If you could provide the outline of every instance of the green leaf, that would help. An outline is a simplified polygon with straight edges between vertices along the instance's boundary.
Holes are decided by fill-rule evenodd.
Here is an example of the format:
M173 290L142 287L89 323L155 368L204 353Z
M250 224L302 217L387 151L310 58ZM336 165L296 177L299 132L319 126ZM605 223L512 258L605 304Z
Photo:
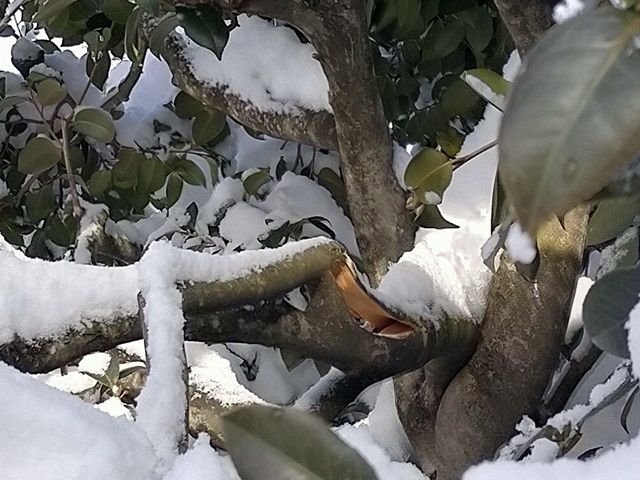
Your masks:
M606 242L615 238L628 228L640 211L640 197L634 196L632 197L622 197L603 200L599 203L596 209L590 219L588 224L586 242L587 246L595 245Z
M38 8L36 13L33 19L33 21L37 23L41 23L46 22L65 10L72 4L77 0L47 0Z
M615 173L631 160L640 148L640 81L640 50L633 45L640 31L640 15L612 8L602 8L586 12L554 28L528 55L522 72L514 84L501 128L499 172L520 223L527 232L534 233L542 222L554 214L560 216L604 187Z
M87 187L90 193L95 196L98 196L102 194L111 186L112 180L112 171L103 170L94 172L87 183Z
M267 184L272 178L265 171L259 170L245 176L243 179L243 186L248 195L256 195L259 191L262 186Z
M226 115L223 113L218 111L202 110L195 115L195 117L192 128L192 133L193 139L196 145L206 145L218 136L223 130L226 124Z
M637 303L640 292L640 267L617 270L605 275L592 286L585 299L583 306L583 320L586 331L592 339L593 343L604 351L625 358L629 358L626 324L630 313Z
M166 197L164 200L165 207L169 208L177 202L181 195L184 183L182 179L176 174L173 173L169 175L167 184L166 189Z
M49 78L38 83L37 88L37 98L39 103L43 106L50 106L58 103L67 95L67 89L56 80Z
M638 261L640 249L640 237L638 227L633 226L626 230L616 239L614 243L603 250L603 255L606 256L606 261L601 261L595 276L596 280L600 279L605 274L618 269L625 268L629 268L635 266Z
M175 173L186 182L192 185L201 186L206 186L206 178L203 172L193 161L183 158L176 163L174 167L174 173Z
M135 6L127 0L106 0L102 6L103 13L110 19L115 22L122 24L126 24L129 16L132 12Z
M112 117L108 112L99 108L89 107L78 107L75 112L72 123L72 128L77 132L95 139L99 141L107 143L112 141L115 136L115 129Z
M441 152L433 149L425 148L413 157L406 169L404 175L404 181L407 186L417 191L425 203L435 203L424 197L431 192L437 194L441 199L444 192L451 182L453 170L452 165L447 156Z
M141 9L149 13L154 14L158 14L160 5L160 0L135 0L136 4L140 6Z
M8 96L4 98L0 101L0 110L4 110L24 102L29 100L28 99L24 97L15 95L16 96Z
M252 405L234 411L222 417L222 425L226 444L234 464L243 480L282 480L286 479L307 480L335 480L339 479L360 480L376 480L376 476L372 468L357 452L347 445L318 418L296 410L257 405Z
M446 229L451 228L459 228L458 226L450 222L443 217L437 205L422 205L419 210L419 213L414 220L415 225L422 228Z
M155 27L151 33L149 41L149 48L156 56L160 57L167 37L174 29L180 25L180 21L176 15L170 14L162 18L162 19Z
M36 223L46 218L56 207L56 202L54 193L51 185L47 185L40 188L36 193L27 193L24 200L27 216L31 222Z
M640 386L636 386L625 402L625 403L620 415L620 424L628 435L630 433L627 422L629 414L633 405L633 403L640 389Z
M348 204L346 190L343 182L340 176L331 168L325 167L317 174L317 182L323 187L329 191L331 195L338 205L342 208L344 212L348 212Z
M489 10L487 7L478 7L478 8L461 12L456 16L465 23L465 32L466 38L470 46L477 52L483 51L489 44L493 36L493 19Z
M109 363L106 370L104 374L108 382L110 387L115 386L119 378L120 375L119 362L116 354L111 354Z
M465 35L465 27L463 23L459 21L455 21L448 23L444 23L441 21L436 21L428 31L425 37L422 41L422 63L440 59L452 53L461 43Z
M175 96L174 105L176 115L183 119L190 119L192 118L204 110L202 103L190 95L185 92L181 91ZM200 132L197 133L200 137Z
M201 46L212 51L216 55L218 59L221 59L224 48L227 43L229 35L229 29L225 23L220 10L209 5L199 5L196 7L176 6L176 11L181 24L188 36L195 42Z
M476 93L501 111L505 111L507 98L512 84L494 71L487 69L472 69L464 72L461 77Z
M18 156L18 169L21 173L30 174L38 174L47 170L55 165L61 160L62 156L60 146L49 138L43 135L39 135L31 138L20 152Z
M142 163L144 159L144 155L133 150L122 150L119 156L119 159L112 170L112 179L114 186L124 190L132 190L136 188L138 184L139 174Z
M152 158L143 160L140 166L138 185L137 189L142 192L149 193L155 192L163 186L166 180L169 170L165 164L159 159L154 157Z
M138 64L143 60L143 52L139 49L138 34L138 29L141 21L141 17L143 10L139 7L135 7L131 14L129 16L125 25L124 44L125 53L133 63Z

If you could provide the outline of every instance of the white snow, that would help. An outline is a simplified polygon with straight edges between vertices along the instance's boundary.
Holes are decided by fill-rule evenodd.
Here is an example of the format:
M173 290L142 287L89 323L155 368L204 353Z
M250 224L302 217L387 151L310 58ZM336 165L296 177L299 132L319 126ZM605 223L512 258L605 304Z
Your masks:
M510 228L505 242L505 246L510 258L514 261L523 264L529 264L533 262L537 254L537 249L534 241L528 234L521 229L519 223L515 222Z
M558 4L554 7L553 14L554 20L558 23L562 23L579 14L585 7L583 0L564 0Z
M630 313L629 319L627 323L628 335L628 343L634 375L638 378L640 378L640 301L632 310Z
M415 249L404 254L398 263L392 266L374 293L383 303L400 309L415 317L419 317L435 321L445 312L453 318L466 318L477 322L481 320L491 272L482 262L481 249L490 234L491 203L497 160L497 149L490 149L455 171L450 187L445 191L441 206L443 216L461 228L444 230L422 229L417 233ZM488 106L483 119L466 139L460 155L471 152L497 139L501 114L497 109ZM515 54L505 68L505 76L512 78L520 62ZM396 150L396 165L402 164L402 154Z
M238 15L239 27L232 30L220 61L212 52L198 45L183 34L182 38L186 45L185 54L191 65L195 76L205 82L223 88L247 100L261 111L295 112L302 108L313 110L331 110L328 99L328 84L319 62L314 58L315 50L310 43L302 44L291 28L254 16Z
M143 433L124 418L113 418L79 399L54 389L0 362L0 396L2 403L0 410L0 437L0 467L2 480L38 479L43 480L75 479L98 480L157 480L154 473L155 457L151 445Z
M63 261L51 262L25 257L0 237L0 338L0 342L10 341L15 334L26 340L61 334L85 321L107 321L117 315L135 315L138 309L136 296L138 290L136 266L106 268L72 263Z

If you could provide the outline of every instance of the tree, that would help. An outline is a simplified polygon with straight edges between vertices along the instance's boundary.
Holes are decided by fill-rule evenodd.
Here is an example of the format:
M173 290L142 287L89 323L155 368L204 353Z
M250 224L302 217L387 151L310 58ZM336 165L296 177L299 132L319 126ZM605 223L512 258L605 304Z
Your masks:
M167 467L174 449L185 450L188 422L215 435L219 428L220 400L191 388L183 339L212 343L238 342L270 346L338 368L305 394L308 409L331 421L368 386L394 376L397 411L423 473L456 479L471 465L489 458L512 437L510 458L522 459L537 440L551 439L566 453L588 413L565 429L545 422L563 409L573 391L603 350L628 355L625 324L636 301L635 270L623 278L602 276L585 304L585 330L595 338L586 356L576 360L563 344L575 282L583 269L584 243L608 249L609 259L629 251L620 267L636 264L638 233L633 221L638 212L632 157L637 154L637 82L621 80L639 68L633 41L640 28L633 4L625 11L602 7L556 28L530 51L553 22L548 2L326 1L291 0L130 1L18 1L7 7L2 26L11 35L14 12L22 14L12 59L25 80L5 74L0 103L6 129L0 173L0 234L31 257L58 259L73 251L75 262L106 265L97 269L30 263L6 244L0 248L7 271L57 272L57 291L66 291L72 308L53 309L43 328L9 324L1 332L0 359L26 372L42 373L63 367L92 352L109 350L144 336L149 380L138 401L138 421ZM438 207L456 169L496 145L493 141L464 156L458 156L464 139L481 117L485 100L501 109L509 96L499 140L500 162L493 206L489 266L504 245L513 261L503 257L483 300L464 313L424 304L420 313L383 294L388 265L412 248L416 227L455 228ZM289 170L312 179L327 189L352 222L357 245L320 214L270 218L254 210ZM128 102L153 52L163 58L180 90L161 111L137 119ZM284 158L267 168L242 169L225 158L224 139L241 134L299 144L293 165ZM269 428L319 429L291 412L283 425L269 423L271 411L257 409L232 414L222 425L239 472L250 479L256 472L237 457L234 445L247 441L245 431L258 429L270 444ZM260 61L250 50L269 40L305 61L300 78L311 93L290 99L292 87L267 61L252 84L242 61ZM255 246L274 248L213 258L155 243L142 255L146 242L180 232L183 247L216 252L253 249L228 235L231 218L260 224ZM67 45L86 44L85 82L72 82L72 64L62 65L56 43L24 33L38 27ZM511 37L527 68L512 86L497 74L513 49ZM167 402L181 419L169 427L153 402L167 387L167 379L181 380ZM166 217L143 241L123 234L133 218ZM218 184L208 203L193 201L174 213L186 187ZM96 380L100 395L107 391L117 397L124 376L116 364ZM591 409L599 409L637 386L629 369L620 369L625 379ZM393 165L401 156L394 144L419 146L399 180ZM129 72L109 91L110 62L127 55ZM602 298L621 285L629 286L618 310L602 308ZM518 440L514 426L527 414L541 426ZM627 212L614 230L607 226L613 212ZM98 280L115 289L102 296L91 284ZM564 360L562 380L547 389ZM337 152L339 172L332 168L329 150ZM304 309L291 297L292 290L303 296ZM301 240L322 233L332 241ZM593 216L583 202L598 202ZM83 282L85 300L73 297ZM273 34L240 37L243 31ZM118 269L142 258L137 267ZM357 454L345 464L358 465Z

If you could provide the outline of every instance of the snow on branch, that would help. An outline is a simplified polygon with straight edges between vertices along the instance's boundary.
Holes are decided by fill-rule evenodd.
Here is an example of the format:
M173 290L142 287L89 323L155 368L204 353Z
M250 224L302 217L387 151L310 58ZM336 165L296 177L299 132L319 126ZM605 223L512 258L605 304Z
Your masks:
M335 123L328 100L328 85L319 62L314 58L315 50L311 45L301 43L293 30L285 26L275 26L272 22L256 17L250 18L242 15L238 18L240 26L232 31L222 59L218 60L212 52L198 45L183 35L175 34L166 40L162 53L180 87L205 105L225 112L247 127L284 139L334 150L338 148ZM151 21L144 27L148 37L154 27Z

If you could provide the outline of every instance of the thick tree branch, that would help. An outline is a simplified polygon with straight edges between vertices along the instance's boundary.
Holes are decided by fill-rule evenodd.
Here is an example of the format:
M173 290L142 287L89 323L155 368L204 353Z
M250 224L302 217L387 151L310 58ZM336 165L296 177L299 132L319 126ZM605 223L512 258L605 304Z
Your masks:
M495 3L503 20L513 39L521 57L535 44L540 35L550 28L553 24L551 3L546 0L495 0Z
M300 107L297 112L287 113L261 110L249 101L231 92L228 88L215 86L206 83L198 78L189 61L184 54L184 46L172 36L166 40L162 55L174 74L174 82L183 90L207 106L225 112L240 123L250 128L267 134L274 137L333 150L338 150L335 124L333 116L329 111L306 110Z
M357 0L339 2L292 0L207 0L212 4L229 11L273 17L291 24L303 32L316 49L330 88L329 98L334 114L337 139L349 205L364 266L372 282L376 284L388 268L389 262L395 261L406 251L412 248L415 230L410 213L405 207L405 197L393 170L391 141L375 79L371 43L369 39L365 3ZM188 0L179 3L194 4L203 2L196 0ZM263 130L256 124L256 130Z
M557 220L550 221L542 228L538 238L541 265L535 283L530 283L521 277L511 262L504 260L492 282L479 345L471 359L447 388L438 412L436 424L436 463L438 467L438 478L456 478L470 465L492 457L497 447L513 435L515 425L524 414L531 415L535 413L556 365L565 332L576 279L581 267L587 218L586 208L580 207L565 216L565 230Z

